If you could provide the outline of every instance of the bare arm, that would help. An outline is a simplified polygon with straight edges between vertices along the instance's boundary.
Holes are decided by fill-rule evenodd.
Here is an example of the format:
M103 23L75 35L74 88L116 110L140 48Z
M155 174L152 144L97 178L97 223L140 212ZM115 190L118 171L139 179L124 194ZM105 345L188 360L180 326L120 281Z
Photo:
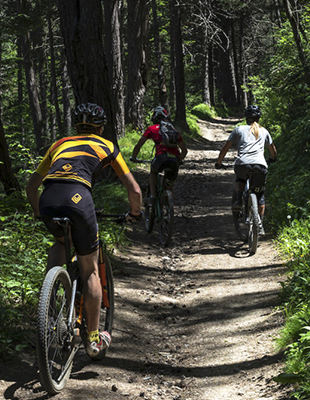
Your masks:
M182 161L186 156L188 151L186 145L184 141L180 141L182 142L178 143L178 145L181 150L181 153L180 157Z
M30 177L26 187L26 191L28 200L34 212L35 216L40 216L39 205L39 194L38 190L41 184L42 184L43 176L42 176L36 172L34 172Z
M127 174L120 176L120 179L126 188L128 193L128 198L130 205L130 211L132 215L140 215L141 211L142 197L142 195L140 187L134 178L131 172L127 173Z
M270 154L271 158L274 160L276 159L277 151L275 146L273 142L272 144L268 145L268 147Z
M133 150L132 157L133 159L137 159L136 158L140 150L143 145L147 140L148 139L144 136L142 136L139 140L137 144L136 145Z
M216 164L221 165L222 161L224 158L226 154L232 145L232 142L229 140L228 139L222 148L219 154L218 158L216 162Z

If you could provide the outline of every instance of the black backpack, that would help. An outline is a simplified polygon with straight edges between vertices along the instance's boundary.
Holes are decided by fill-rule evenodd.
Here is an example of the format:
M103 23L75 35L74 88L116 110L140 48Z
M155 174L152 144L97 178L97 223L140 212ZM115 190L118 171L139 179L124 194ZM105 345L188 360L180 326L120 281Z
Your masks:
M177 147L177 144L180 136L179 133L170 122L162 121L160 121L160 128L159 133L161 134L162 138L162 142L165 146L170 147Z

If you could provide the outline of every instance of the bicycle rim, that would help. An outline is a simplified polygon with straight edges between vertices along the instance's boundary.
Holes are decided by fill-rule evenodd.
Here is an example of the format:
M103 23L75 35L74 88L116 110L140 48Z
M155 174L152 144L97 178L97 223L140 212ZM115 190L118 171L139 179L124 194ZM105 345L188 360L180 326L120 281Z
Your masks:
M160 203L161 205L161 214L159 234L160 243L165 246L168 246L171 240L173 230L174 218L174 211L173 198L171 193L169 190L165 190L162 195Z
M259 220L258 209L257 198L255 194L251 193L249 197L249 238L248 236L249 253L252 255L256 253L258 244Z
M55 394L60 392L65 386L70 376L74 355L77 349L72 346L70 333L68 331L67 323L69 312L72 291L70 278L66 270L61 267L54 267L46 275L40 294L37 322L37 356L39 367L40 380L44 388L48 393Z
M112 336L113 321L114 317L114 286L112 268L109 260L106 254L103 254L105 265L107 292L109 304L109 307L104 307L102 303L100 310L99 325L99 332L103 331L107 331ZM101 351L97 357L91 357L92 360L99 360L103 359L106 355L107 349Z

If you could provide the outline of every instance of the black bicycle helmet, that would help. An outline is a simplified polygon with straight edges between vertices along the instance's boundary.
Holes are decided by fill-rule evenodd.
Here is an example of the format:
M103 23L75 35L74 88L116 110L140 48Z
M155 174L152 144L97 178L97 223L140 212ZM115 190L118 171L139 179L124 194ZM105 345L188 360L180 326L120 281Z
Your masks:
M160 120L167 119L168 117L168 112L161 106L156 106L158 107L154 108L153 113L151 119L152 122L156 123L160 121Z
M249 117L260 118L261 114L261 112L260 108L256 105L249 105L245 110L245 117Z
M96 104L92 103L85 103L87 104L81 103L83 104L78 105L75 110L75 124L78 125L86 125L84 124L90 125L96 127L100 127L106 124L107 122L107 118L104 109Z

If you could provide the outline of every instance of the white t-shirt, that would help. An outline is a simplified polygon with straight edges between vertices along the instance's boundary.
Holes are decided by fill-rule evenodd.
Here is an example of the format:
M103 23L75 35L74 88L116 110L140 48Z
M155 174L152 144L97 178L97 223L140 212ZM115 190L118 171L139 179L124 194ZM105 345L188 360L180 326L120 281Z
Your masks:
M259 129L259 137L256 141L255 135L250 131L250 125L243 125L238 127L233 130L228 139L230 141L235 145L238 145L238 154L237 158L235 162L236 165L249 164L258 164L263 166L268 167L264 156L264 150L265 146L272 144L273 141L269 132L265 128L261 127Z

